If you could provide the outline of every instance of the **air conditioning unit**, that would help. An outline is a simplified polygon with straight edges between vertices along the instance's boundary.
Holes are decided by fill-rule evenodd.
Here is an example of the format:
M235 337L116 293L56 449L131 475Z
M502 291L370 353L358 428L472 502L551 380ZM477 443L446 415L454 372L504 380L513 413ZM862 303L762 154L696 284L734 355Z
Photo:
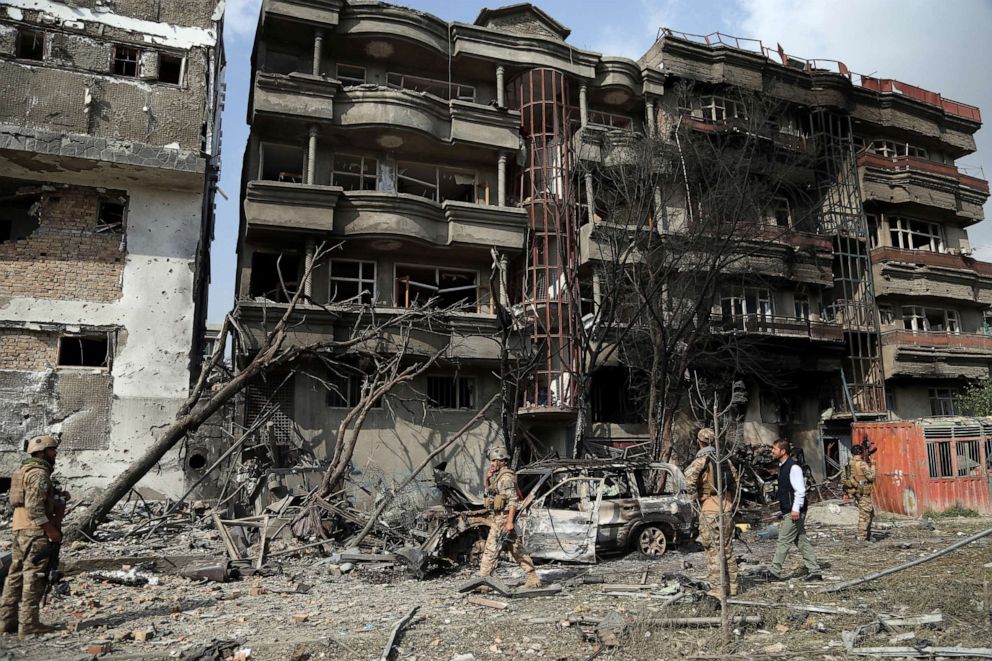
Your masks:
M973 254L973 250L968 239L962 237L959 241L960 250L960 254L964 256L969 257Z

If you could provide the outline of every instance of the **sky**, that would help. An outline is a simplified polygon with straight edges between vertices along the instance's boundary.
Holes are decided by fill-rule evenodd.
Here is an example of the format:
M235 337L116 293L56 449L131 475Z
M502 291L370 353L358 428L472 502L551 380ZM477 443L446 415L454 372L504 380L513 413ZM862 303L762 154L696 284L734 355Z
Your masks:
M899 80L941 93L944 97L981 107L987 122L992 120L992 38L992 0L955 0L949 3L926 0L627 0L545 0L534 3L573 31L568 41L578 48L638 59L653 43L660 27L696 34L720 33L759 39L774 49L779 42L787 53L804 58L841 60L854 72ZM227 0L224 38L227 58L226 95L223 122L221 186L229 198L218 197L216 233L212 249L212 266L208 321L220 323L233 304L235 257L242 158L248 134L246 119L251 53L260 0ZM517 0L409 0L397 3L436 15L443 20L472 23L482 8L511 4ZM992 178L992 129L984 128L976 134L978 151L957 163L978 170L977 177ZM992 220L968 229L977 258L992 262ZM992 217L992 202L985 206L986 217Z

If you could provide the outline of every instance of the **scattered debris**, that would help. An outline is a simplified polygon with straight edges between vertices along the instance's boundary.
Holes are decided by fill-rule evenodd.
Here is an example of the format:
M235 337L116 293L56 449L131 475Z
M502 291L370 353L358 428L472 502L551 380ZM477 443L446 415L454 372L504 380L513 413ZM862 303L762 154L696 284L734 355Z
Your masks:
M394 624L379 661L388 661L396 642L397 637L402 630L411 620L420 606L415 605L401 618Z

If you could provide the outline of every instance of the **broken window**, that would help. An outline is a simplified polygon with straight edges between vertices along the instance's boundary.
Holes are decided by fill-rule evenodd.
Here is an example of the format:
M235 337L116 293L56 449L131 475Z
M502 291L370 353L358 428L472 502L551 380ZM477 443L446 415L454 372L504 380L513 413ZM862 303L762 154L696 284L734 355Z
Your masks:
M260 171L259 175L262 180L276 181L292 183L303 183L303 175L306 158L305 152L302 148L294 146L269 143L262 143L260 150Z
M377 174L377 158L344 154L335 154L332 167L332 185L339 186L345 190L376 190Z
M476 312L478 308L478 273L474 271L447 269L397 264L395 274L395 304L399 307L407 307L426 304L431 298L436 298L436 304L440 307L455 307L462 311Z
M949 388L930 388L928 392L931 411L931 415L937 416L956 415L956 390ZM948 462L950 453L948 448Z
M809 300L806 295L797 295L794 300L794 311L796 320L809 321L810 319L810 314L811 310Z
M22 193L16 185L11 189L7 189L4 182L0 182L0 211L0 243L20 240L29 236L39 227L38 212L40 208L40 196L36 193Z
M63 336L59 338L57 365L62 366L103 367L109 367L109 337L105 334L101 336Z
M951 461L951 441L927 441L927 448L929 475L932 478L950 478L954 476Z
M126 207L125 203L119 199L105 199L100 201L98 214L96 231L106 233L123 233Z
M338 64L336 68L337 79L341 82L343 86L354 86L361 85L366 83L366 71L364 67L344 64Z
M395 73L387 73L387 86L394 89L402 89L420 92L429 93L446 100L454 99L471 102L475 102L475 87L440 80Z
M298 254L293 253L280 253L254 252L252 256L252 264L249 288L249 296L253 299L262 298L273 301L287 304L299 285L300 262Z
M359 302L363 304L371 304L375 298L376 282L376 262L336 259L332 259L330 263L329 298L330 302L340 302L344 301Z
M327 391L326 402L328 407L337 408L354 408L361 399L362 376L347 374L329 374L327 381Z
M460 171L412 162L398 162L397 167L397 175L396 188L397 192L420 196L439 202L447 200L470 202L475 202L476 178L474 172Z
M952 334L960 334L960 319L957 311L916 306L904 306L902 309L904 329L919 332L946 332Z
M129 77L135 77L139 76L141 53L140 49L132 47L119 45L113 47L111 72L117 75Z
M631 385L628 369L621 367L603 367L592 373L590 393L591 397L592 419L595 422L622 424L643 422L639 406L632 396L634 390Z
M879 235L878 231L879 225L879 219L877 214L866 213L866 217L870 247L872 249L879 247Z
M944 246L941 228L939 224L894 216L889 218L891 245L897 248L909 250L919 250L937 252L944 252Z
M979 440L957 440L955 444L956 446L956 459L957 477L978 476L980 467L979 444Z
M667 470L660 468L649 468L635 471L635 477L640 495L646 497L664 495L676 495L675 489L676 481L671 478Z
M437 376L429 376L427 380L427 394L429 407L439 409L475 409L475 379L471 377Z
M751 316L755 316L763 320L769 319L773 315L771 298L769 290L756 288L746 288L735 292L725 292L721 297L721 312L724 320L728 320Z
M589 109L587 113L588 122L590 125L601 126L614 129L629 129L632 125L632 119L627 116L612 113Z
M45 33L37 30L23 29L18 29L16 41L16 50L18 58L27 60L42 61L45 59L44 55Z
M301 58L298 54L268 49L265 54L265 59L264 70L269 73L285 75L299 71Z
M792 226L793 220L790 204L788 199L784 197L774 197L770 208L768 212L768 224L784 228L788 228Z
M720 122L730 119L743 119L747 116L745 110L742 104L734 100L719 96L704 96L700 98L700 105L701 117L704 121L713 122Z
M180 85L181 81L183 62L183 57L163 53L159 55L158 74L158 82Z

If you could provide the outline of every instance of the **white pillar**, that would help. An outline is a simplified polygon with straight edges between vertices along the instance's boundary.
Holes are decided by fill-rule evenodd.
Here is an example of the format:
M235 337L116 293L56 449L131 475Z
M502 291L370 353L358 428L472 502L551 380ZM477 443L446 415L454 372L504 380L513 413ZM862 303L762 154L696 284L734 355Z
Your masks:
M510 303L508 292L508 259L505 254L500 254L499 293L499 299L502 306L509 309Z
M595 311L598 311L602 303L602 285L600 275L598 271L594 271L592 280L593 290L593 302Z
M316 126L311 126L309 130L308 159L307 157L307 170L305 183L313 185L315 183L316 173L317 145L318 130Z
M586 202L588 210L588 220L590 223L594 221L595 215L595 199L593 187L593 178L591 173L585 173L584 177L585 187Z
M507 155L501 151L498 158L497 200L497 205L501 207L506 206L506 175Z
M497 106L501 108L505 106L505 84L504 79L505 69L503 65L498 65L496 68L496 96Z
M645 104L647 137L654 137L656 132L655 119L655 104L653 98L648 98Z
M587 97L587 85L581 85L579 89L579 100L580 122L580 127L585 128L588 124Z
M312 276L311 269L314 262L315 252L315 243L313 239L307 239L305 246L305 268L307 275L303 283L304 295L309 298L312 296Z
M312 74L315 76L321 76L322 45L323 45L324 34L323 30L318 29L314 31L313 59L312 68Z

